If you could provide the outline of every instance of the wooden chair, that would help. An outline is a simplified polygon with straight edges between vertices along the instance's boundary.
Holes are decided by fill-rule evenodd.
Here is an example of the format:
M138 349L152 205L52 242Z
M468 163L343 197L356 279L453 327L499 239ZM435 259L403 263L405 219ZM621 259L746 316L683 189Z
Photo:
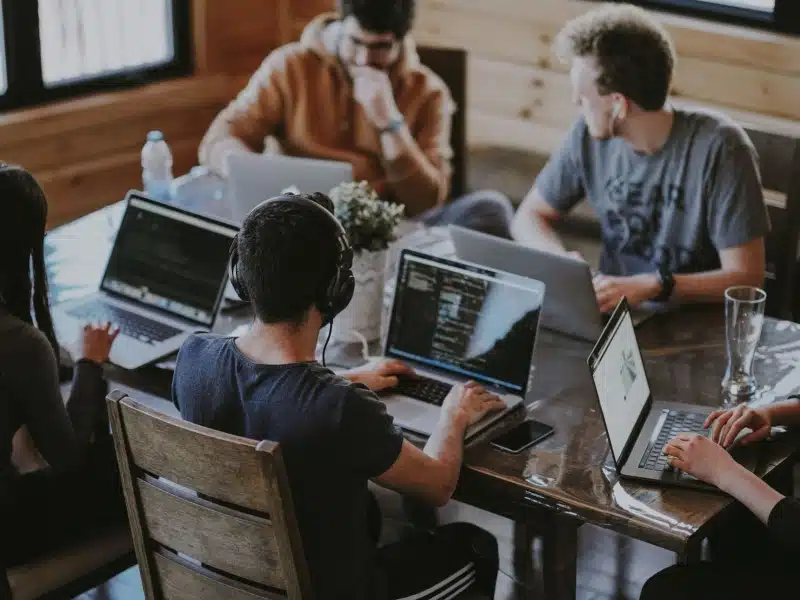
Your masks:
M133 400L123 392L115 391L108 396L107 402L135 548L147 599L184 600L199 598L224 598L228 600L266 598L310 599L310 580L293 511L293 506L279 446L267 441L258 442L218 432L165 415Z
M418 51L421 62L439 76L448 87L456 106L456 111L453 117L451 136L450 141L453 152L450 198L455 199L467 192L466 116L467 86L467 55L465 50L425 47L419 47Z
M800 304L793 299L798 270L798 232L800 228L800 140L779 134L747 129L747 133L754 145L759 157L760 172L772 228L766 239L766 273L765 290L767 294L766 315L780 318L795 319L800 315Z

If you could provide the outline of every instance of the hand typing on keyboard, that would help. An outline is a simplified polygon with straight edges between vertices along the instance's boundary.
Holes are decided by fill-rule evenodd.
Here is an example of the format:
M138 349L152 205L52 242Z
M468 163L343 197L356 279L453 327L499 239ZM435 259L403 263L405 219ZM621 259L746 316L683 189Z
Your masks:
M737 441L741 446L762 440L768 437L771 431L772 424L769 411L764 409L752 409L746 404L741 404L733 409L716 411L709 415L704 424L707 429L713 425L710 438L715 442L726 448L730 447ZM737 436L746 429L750 429L751 431L737 440Z
M469 381L463 384L455 385L446 396L442 404L442 414L456 420L463 420L467 427L476 423L489 413L504 409L506 405L504 401L496 395L489 392L477 383Z
M88 324L84 326L82 337L81 356L76 357L90 360L98 364L102 364L108 360L111 348L120 330L109 322L102 325L94 324Z
M398 385L400 376L407 376L412 377L416 374L410 367L400 361L390 359L379 362L373 369L363 370L358 369L345 372L343 376L354 383L360 383L366 386L375 392L379 392L393 388Z
M737 473L745 469L735 461L727 450L704 435L693 433L689 434L680 433L665 446L663 451L670 465L695 477L700 480L714 485L724 490L731 479L736 477Z

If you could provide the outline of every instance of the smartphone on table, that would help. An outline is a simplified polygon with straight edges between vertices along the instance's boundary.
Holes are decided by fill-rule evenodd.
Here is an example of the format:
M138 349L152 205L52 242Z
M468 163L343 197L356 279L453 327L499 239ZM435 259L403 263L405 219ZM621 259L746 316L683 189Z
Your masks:
M535 420L530 419L524 421L513 428L490 441L490 444L494 447L505 452L515 454L519 453L553 434L554 430L552 426L546 424Z

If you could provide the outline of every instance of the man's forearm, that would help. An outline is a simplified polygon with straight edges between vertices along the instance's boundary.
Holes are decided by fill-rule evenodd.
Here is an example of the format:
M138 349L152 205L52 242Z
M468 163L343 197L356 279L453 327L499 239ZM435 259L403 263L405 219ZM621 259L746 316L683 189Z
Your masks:
M447 192L445 178L442 172L433 165L415 141L407 127L403 125L394 132L388 132L381 135L382 152L389 182L396 200L405 205L407 216L412 217L441 204L445 201Z
M423 450L425 454L433 458L445 467L446 481L441 482L451 496L455 489L459 478L463 455L464 436L467 425L465 417L451 415L442 411L438 427L428 440Z
M205 166L213 172L226 178L229 176L227 162L227 158L230 154L239 153L252 153L255 151L238 138L231 135L227 135L223 137L217 137L203 141L200 147L199 154L200 164Z
M727 288L740 285L763 286L763 274L720 269L718 270L692 274L675 275L675 286L671 298L681 302L719 302L724 300L724 293Z
M520 209L515 216L511 225L511 233L514 240L521 244L556 253L563 254L566 250L558 234L552 225L545 219L534 213Z

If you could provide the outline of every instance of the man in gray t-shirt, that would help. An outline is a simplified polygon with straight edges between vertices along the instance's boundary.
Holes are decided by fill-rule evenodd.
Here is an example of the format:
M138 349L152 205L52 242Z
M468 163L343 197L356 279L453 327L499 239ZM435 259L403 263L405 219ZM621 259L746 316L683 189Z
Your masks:
M675 57L673 47L665 31L642 10L627 5L596 9L567 24L555 42L562 57L570 62L574 101L580 106L582 115L572 126L560 149L553 155L522 204L513 222L512 233L519 242L561 252L565 251L552 225L585 197L601 221L603 244L599 275L594 279L599 308L609 312L624 295L633 306L646 301L721 301L726 288L732 285L764 285L764 235L770 230L754 148L743 130L722 114L674 109L666 105Z

